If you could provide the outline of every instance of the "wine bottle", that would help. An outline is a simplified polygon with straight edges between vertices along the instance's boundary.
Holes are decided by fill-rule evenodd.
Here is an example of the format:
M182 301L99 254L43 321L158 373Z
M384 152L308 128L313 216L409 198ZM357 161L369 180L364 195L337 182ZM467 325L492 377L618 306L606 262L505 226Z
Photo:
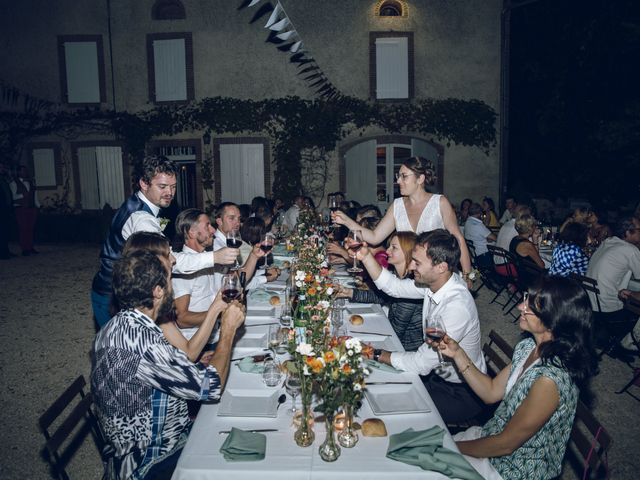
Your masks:
M306 328L308 321L309 317L309 313L306 308L306 297L303 293L298 296L298 301L296 307L294 318L294 327Z

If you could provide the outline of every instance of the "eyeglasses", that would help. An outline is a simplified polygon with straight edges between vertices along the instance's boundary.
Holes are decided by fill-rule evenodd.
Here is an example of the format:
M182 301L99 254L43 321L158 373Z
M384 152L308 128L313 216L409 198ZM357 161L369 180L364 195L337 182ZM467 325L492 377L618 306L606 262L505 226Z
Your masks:
M522 303L523 307L522 311L523 315L536 315L536 313L530 310L529 305L529 292L524 292L523 297Z
M401 177L403 181L407 179L406 178L410 176L415 175L414 173L407 173L399 174L401 173L396 173L395 175L395 179L399 181Z

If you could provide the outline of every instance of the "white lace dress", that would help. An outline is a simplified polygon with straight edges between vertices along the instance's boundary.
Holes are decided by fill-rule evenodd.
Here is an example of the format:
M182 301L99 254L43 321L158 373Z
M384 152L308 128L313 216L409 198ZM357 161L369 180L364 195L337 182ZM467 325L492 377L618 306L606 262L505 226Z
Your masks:
M434 193L427 203L421 214L420 218L417 225L416 234L441 228L445 228L444 223L440 209L440 201L441 195ZM395 225L396 231L414 231L408 217L402 197L394 200L393 206Z

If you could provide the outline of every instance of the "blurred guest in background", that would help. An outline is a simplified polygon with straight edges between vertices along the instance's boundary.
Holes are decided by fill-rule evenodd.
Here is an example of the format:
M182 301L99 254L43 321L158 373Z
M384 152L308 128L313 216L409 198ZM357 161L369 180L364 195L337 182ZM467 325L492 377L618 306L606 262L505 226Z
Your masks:
M23 256L27 256L39 253L34 247L34 236L38 210L40 204L36 194L36 189L34 181L30 177L27 167L21 164L14 180L9 185L12 193L16 219L18 227L19 237L19 241Z
M588 236L589 229L585 224L574 222L567 225L563 231L559 234L559 242L553 251L552 263L548 274L562 276L568 276L572 273L583 275L586 273L588 267L589 259L585 252Z

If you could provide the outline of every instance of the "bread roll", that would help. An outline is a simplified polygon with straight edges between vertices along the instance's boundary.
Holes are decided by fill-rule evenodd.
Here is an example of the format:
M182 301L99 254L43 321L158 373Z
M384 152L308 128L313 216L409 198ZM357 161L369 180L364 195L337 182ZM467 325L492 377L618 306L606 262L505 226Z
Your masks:
M282 268L285 269L290 268L291 264L289 261L283 261L282 264Z
M362 432L364 436L377 437L382 437L387 436L387 432L386 427L384 423L381 419L375 418L365 419L362 425Z
M270 297L270 304L273 305L280 305L280 301L281 303L279 296L275 295Z
M354 325L359 326L357 325L362 325L364 322L364 318L360 315L355 314L350 317L350 322Z

